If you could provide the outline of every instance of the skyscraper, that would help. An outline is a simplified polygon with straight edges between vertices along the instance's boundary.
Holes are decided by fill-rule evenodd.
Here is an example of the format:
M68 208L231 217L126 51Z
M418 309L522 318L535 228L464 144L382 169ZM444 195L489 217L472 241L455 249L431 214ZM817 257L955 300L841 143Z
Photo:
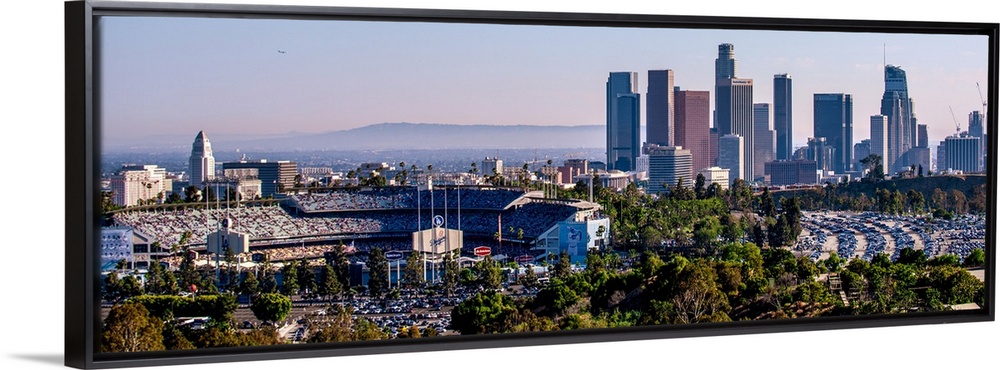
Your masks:
M734 45L727 43L723 43L718 46L718 56L715 62L715 76L716 80L722 79L735 78L737 77L737 66L734 54Z
M870 154L876 155L880 156L882 168L885 174L888 170L887 166L888 148L888 118L883 115L872 115L870 118Z
M943 139L936 148L936 153L937 157L935 163L935 167L936 165L935 171L946 171L948 168L947 154L945 150L945 142Z
M718 56L715 62L715 98L712 116L713 123L712 126L715 131L716 136L711 144L715 147L713 152L718 154L718 138L733 132L729 128L723 131L721 127L719 114L722 109L720 86L720 82L736 77L737 66L734 54L734 45L727 43L718 45ZM713 165L718 163L718 158L716 155L713 159Z
M242 160L237 162L223 162L223 170L252 169L256 169L258 174L257 176L261 183L260 196L266 197L281 193L295 187L295 178L298 171L296 162L286 161L269 161L265 160L253 161Z
M206 181L214 179L215 166L215 162L210 142L204 131L200 131L197 135L193 143L192 148L191 155L189 159L189 168L190 176L189 184L193 186L198 186L202 184Z
M692 163L693 169L697 171L712 166L711 155L712 145L710 131L710 110L709 91L688 91L683 90L675 92L675 117L676 137L675 144L689 150L693 156Z
M754 103L753 106L753 142L755 146L753 150L753 173L756 178L764 178L764 163L775 159L775 133L770 124L771 105L767 103Z
M871 147L872 139L864 139L854 145L854 159L852 165L852 169L856 171L862 171L863 169L860 163L861 160L868 157L871 153Z
M986 151L987 143L984 128L984 116L978 111L974 111L969 114L968 131L969 135L978 138L980 141L979 145L980 149L980 167L985 168Z
M827 145L833 147L834 152L832 162L833 167L829 169L839 174L850 170L853 150L853 102L850 94L838 93L816 93L814 97L814 138L825 138Z
M969 114L968 123L968 131L969 135L979 138L982 138L984 135L983 116L980 111L974 111Z
M906 72L898 66L885 65L885 89L881 103L881 115L887 116L888 124L888 148L886 161L888 166L887 172L910 166L909 163L897 163L898 159L911 148L916 146L917 142L916 133L916 119L913 113L913 101L908 95Z
M917 143L916 147L921 148L929 148L927 125L925 124L917 124Z
M774 107L774 121L773 125L775 132L775 157L779 160L786 160L791 159L793 151L792 136L793 138L792 117L792 80L788 74L775 74L774 79L773 101Z
M967 173L983 171L980 165L980 139L963 132L963 133L950 136L944 140L944 150L946 154L945 165L946 169L956 171L961 171Z
M668 146L675 146L675 124L674 119L675 109L674 75L672 70L648 70L648 81L646 99L646 142L659 145Z
M753 79L742 79L730 78L717 80L717 95L716 126L719 131L720 138L728 134L740 135L743 139L743 167L740 173L740 178L750 181L754 179L753 164L754 157L753 112L752 93ZM721 163L723 154L720 145L720 162L719 166L725 168Z
M636 93L637 81L637 72L611 72L606 85L607 109L607 166L609 171L615 169L626 172L634 170L636 158L640 155L640 94Z
M819 137L815 138L809 138L807 145L807 159L811 160L816 162L816 169L824 172L823 177L826 171L831 171L836 166L835 162L838 159L836 155L837 151L832 145L829 145L825 137Z
M709 143L710 147L709 151L710 155L710 163L713 167L718 165L719 151L719 139L720 135L717 127L712 127L709 131Z
M690 151L677 146L652 146L648 154L649 156L649 193L655 194L663 192L676 185L679 180L682 181L684 186L689 186L693 185L692 155Z
M729 169L729 181L730 185L735 179L745 179L744 175L746 167L746 162L744 159L745 148L746 144L743 136L732 134L721 136L719 142L719 162L718 167Z

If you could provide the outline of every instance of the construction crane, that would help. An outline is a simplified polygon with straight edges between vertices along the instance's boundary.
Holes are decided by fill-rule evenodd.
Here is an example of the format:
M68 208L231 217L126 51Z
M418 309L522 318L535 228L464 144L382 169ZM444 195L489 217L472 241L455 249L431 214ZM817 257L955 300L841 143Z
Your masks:
M951 112L952 117L954 122L956 126L956 133L960 133L961 132L960 125L957 120L954 114L954 112L951 106L949 106L949 109Z
M985 125L986 119L987 101L983 98L983 96L981 92L980 84L976 81L977 88L982 104L983 108L982 109L983 124Z

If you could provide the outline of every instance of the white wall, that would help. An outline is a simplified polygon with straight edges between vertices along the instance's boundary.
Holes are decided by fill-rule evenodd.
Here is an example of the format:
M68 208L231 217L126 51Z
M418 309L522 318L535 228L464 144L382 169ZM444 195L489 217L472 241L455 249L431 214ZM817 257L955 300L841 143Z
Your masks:
M63 258L63 182L59 175L63 170L62 0L22 0L3 4L5 19L1 24L4 98L0 107L4 133L4 181L0 181L4 202L4 252L2 321L3 325L3 369L62 368ZM489 369L558 368L562 369L697 368L771 369L780 368L834 368L971 369L994 368L1000 359L994 344L1000 337L1000 323L982 323L701 338L496 349L223 364L178 366L173 369L254 369L327 367L377 369L393 365L409 369L442 369L473 364ZM772 1L705 1L659 2L644 0L584 0L572 1L540 0L483 0L475 2L456 0L361 0L339 1L297 0L247 0L242 3L377 6L405 6L431 8L470 8L512 10L796 17L1000 22L1000 11L982 1L960 0L931 2L846 0L833 2ZM11 174L44 176L29 182L10 183ZM30 160L9 160L26 153L38 153ZM46 143L45 150L33 144Z

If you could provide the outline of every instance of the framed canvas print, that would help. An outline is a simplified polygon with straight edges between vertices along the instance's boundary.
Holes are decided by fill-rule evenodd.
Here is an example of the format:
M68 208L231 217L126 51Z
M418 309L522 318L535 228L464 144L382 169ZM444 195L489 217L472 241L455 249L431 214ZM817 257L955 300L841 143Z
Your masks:
M514 348L706 337L988 322L995 320L995 248L997 23L817 19L267 5L71 1L66 3L66 366L104 368L503 348L500 364L531 366ZM832 350L846 344L817 344L817 354Z

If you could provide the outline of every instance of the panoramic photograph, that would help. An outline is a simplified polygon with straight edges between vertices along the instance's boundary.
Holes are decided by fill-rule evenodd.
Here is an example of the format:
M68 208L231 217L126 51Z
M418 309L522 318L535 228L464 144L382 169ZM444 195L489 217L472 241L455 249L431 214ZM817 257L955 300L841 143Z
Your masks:
M99 352L139 352L360 341L393 341L435 337L772 320L978 310L986 305L987 139L988 36L964 35L594 27L330 20L102 16L95 21L101 176Z

